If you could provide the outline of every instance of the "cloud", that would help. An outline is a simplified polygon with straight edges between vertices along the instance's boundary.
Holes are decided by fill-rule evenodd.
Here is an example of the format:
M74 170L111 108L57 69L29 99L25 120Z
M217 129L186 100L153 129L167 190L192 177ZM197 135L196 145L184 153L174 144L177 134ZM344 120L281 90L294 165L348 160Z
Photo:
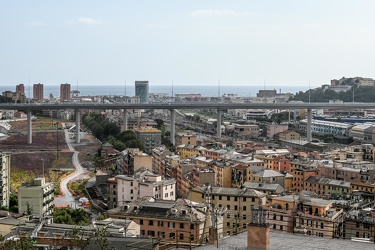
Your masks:
M101 21L96 19L85 17L80 17L78 20L79 23L86 24L100 24L101 22Z
M42 22L36 21L31 22L27 23L28 26L45 26L46 24Z
M241 12L225 9L206 9L204 10L195 10L190 13L193 17L219 17L232 16L236 17L245 16L250 16L254 14L250 12Z

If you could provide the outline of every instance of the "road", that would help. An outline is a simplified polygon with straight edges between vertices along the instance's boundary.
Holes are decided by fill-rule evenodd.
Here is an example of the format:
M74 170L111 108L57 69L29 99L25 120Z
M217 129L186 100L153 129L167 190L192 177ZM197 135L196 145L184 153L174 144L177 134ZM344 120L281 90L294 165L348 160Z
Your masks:
M60 188L64 194L63 196L55 198L55 204L67 204L71 207L77 208L80 205L75 196L74 197L68 188L68 182L78 177L82 174L84 173L83 167L80 164L78 157L79 152L75 150L71 142L75 139L70 139L68 129L64 129L65 139L66 142L70 151L74 152L72 158L72 163L75 169L75 172L70 175L62 181L60 183ZM64 123L62 126L65 127Z

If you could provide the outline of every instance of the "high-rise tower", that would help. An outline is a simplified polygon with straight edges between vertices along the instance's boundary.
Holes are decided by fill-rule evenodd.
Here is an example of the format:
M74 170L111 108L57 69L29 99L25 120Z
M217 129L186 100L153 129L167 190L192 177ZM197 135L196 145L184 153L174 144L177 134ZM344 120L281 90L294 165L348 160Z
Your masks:
M37 99L35 100L39 101L43 102L44 98L44 85L40 83L36 84L34 84L33 87L33 99Z
M63 102L70 101L71 97L70 95L71 91L71 85L67 83L63 84L61 84L60 87L60 101L65 101Z
M148 103L149 87L149 82L147 81L135 81L135 95L140 97L140 102L143 103Z

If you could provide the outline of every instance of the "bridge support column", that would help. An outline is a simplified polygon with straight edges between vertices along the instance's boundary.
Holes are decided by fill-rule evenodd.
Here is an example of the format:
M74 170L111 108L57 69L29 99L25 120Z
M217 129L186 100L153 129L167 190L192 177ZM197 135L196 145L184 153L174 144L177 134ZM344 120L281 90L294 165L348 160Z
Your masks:
M128 130L128 120L127 113L127 109L124 109L123 112L123 130L125 130L123 131Z
M31 112L29 109L27 112L27 134L28 144L32 144L32 123Z
M171 114L169 115L171 115L170 126L171 126L170 133L170 140L173 145L175 145L175 110L173 109L170 110Z
M222 114L222 110L218 109L217 112L217 137L221 138L221 126L222 120L221 122Z
M310 142L312 141L312 133L311 129L312 121L312 113L311 109L308 109L307 112L307 141Z
M76 138L75 142L78 143L80 143L80 110L78 109L75 110L76 120Z

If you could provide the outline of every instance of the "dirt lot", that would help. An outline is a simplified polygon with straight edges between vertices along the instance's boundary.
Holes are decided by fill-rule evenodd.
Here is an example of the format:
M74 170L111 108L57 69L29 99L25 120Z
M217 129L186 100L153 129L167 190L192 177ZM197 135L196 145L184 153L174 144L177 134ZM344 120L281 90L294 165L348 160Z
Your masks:
M11 171L12 187L16 189L21 183L21 182L35 177L42 176L44 165L44 172L48 182L57 178L69 169L73 168L71 159L73 154L69 149L65 141L65 136L61 126L62 121L58 123L58 128L56 128L56 122L52 123L48 118L33 120L32 127L33 131L32 144L27 144L27 121L11 122L12 128L11 132L7 137L0 140L0 151L6 152L11 154ZM80 145L74 145L76 150L80 151L79 158L81 163L84 162L89 168L98 148L100 147L100 143L91 135L84 137Z

